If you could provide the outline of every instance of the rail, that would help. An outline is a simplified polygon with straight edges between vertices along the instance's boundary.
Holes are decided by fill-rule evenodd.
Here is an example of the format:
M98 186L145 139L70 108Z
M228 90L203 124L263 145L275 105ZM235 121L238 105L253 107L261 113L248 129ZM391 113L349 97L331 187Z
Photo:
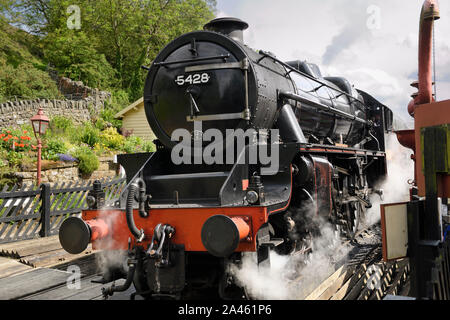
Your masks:
M0 190L0 243L6 243L56 235L62 223L67 217L80 215L81 211L88 208L86 201L87 193L94 187L91 181L84 182L83 181L56 184L52 187L48 184L24 186L20 187L16 185L12 187L6 186ZM105 191L105 203L109 207L120 199L120 195L125 187L126 182L126 178L115 178L111 179L101 179L100 181Z

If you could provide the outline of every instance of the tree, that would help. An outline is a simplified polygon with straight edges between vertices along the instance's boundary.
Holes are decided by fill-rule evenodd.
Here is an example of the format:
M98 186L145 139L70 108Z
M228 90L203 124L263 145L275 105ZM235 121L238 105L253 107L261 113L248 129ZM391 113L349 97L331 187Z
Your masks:
M61 31L51 33L44 39L44 52L45 56L62 75L74 80L81 80L88 86L100 88L112 88L116 86L115 71L106 59L104 55L100 53L91 45L92 41L84 32L75 32Z
M59 72L93 86L98 86L102 89L117 90L125 90L132 100L141 96L145 74L141 69L141 65L150 65L160 50L169 42L181 34L202 28L204 24L214 17L215 0L70 0L0 0L0 12L13 23L34 34L39 36L39 45L47 61L56 67ZM81 30L70 30L67 26L68 13L67 8L72 5L77 5L81 10Z

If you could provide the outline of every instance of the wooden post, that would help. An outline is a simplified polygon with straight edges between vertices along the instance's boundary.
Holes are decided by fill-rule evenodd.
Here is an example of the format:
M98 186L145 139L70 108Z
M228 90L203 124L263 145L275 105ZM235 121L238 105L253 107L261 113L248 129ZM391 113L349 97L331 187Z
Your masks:
M50 205L51 207L50 198L50 193L51 189L50 184L43 184L39 187L41 188L41 225L40 236L43 237L48 237L50 234Z

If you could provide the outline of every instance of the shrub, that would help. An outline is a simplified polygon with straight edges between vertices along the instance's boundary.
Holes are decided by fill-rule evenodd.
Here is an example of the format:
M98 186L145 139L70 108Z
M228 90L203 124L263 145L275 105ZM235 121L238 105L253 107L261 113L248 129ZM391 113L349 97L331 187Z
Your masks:
M91 148L95 146L100 140L100 130L99 130L88 123L86 123L82 131L80 139L81 141L82 142L90 146Z
M0 93L4 99L8 97L18 96L26 99L41 98L54 98L58 97L58 90L55 83L46 72L37 69L30 63L26 62L20 63L17 67L0 61Z
M141 138L136 136L132 136L127 139L126 140L123 146L123 151L129 154L134 153L136 153L142 151L142 146L143 142Z
M92 150L88 147L84 146L80 146L73 151L72 156L73 156L78 159L79 163L79 169L81 173L88 175L92 174L95 171L99 168L100 163L97 157Z
M103 145L110 149L116 150L120 150L122 149L125 142L125 138L121 135L119 134L115 128L109 128L107 129L101 133L101 141Z
M122 127L123 121L118 119L115 119L115 115L116 115L118 111L115 109L109 109L105 108L100 114L101 118L104 122L112 124L112 126L116 128L116 129L120 129Z
M7 154L7 161L9 162L10 166L20 166L24 157L23 153L14 151L9 151Z
M50 140L47 142L47 146L43 150L43 159L46 160L58 161L59 159L59 154L63 154L67 152L68 150L63 140L57 139L53 139L55 140Z
M53 118L52 119L50 123L51 129L55 131L66 132L74 127L73 124L72 120L61 116L57 116Z
M79 163L79 169L81 173L88 175L92 174L95 171L99 168L100 163L97 157L94 153L88 153L90 154L85 154L81 155L78 157Z
M147 141L149 142L145 142L142 147L143 151L146 152L151 153L156 152L156 147L153 142Z

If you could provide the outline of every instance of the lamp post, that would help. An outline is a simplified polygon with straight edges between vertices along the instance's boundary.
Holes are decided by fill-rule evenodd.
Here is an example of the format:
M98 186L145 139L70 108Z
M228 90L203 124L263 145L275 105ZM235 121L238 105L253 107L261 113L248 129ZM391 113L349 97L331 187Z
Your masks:
M41 153L42 145L41 136L44 135L48 127L50 122L49 118L44 115L43 110L42 108L39 108L38 113L34 116L31 119L32 124L34 133L37 140L38 145L38 149L37 172L37 183L39 187L41 183Z

